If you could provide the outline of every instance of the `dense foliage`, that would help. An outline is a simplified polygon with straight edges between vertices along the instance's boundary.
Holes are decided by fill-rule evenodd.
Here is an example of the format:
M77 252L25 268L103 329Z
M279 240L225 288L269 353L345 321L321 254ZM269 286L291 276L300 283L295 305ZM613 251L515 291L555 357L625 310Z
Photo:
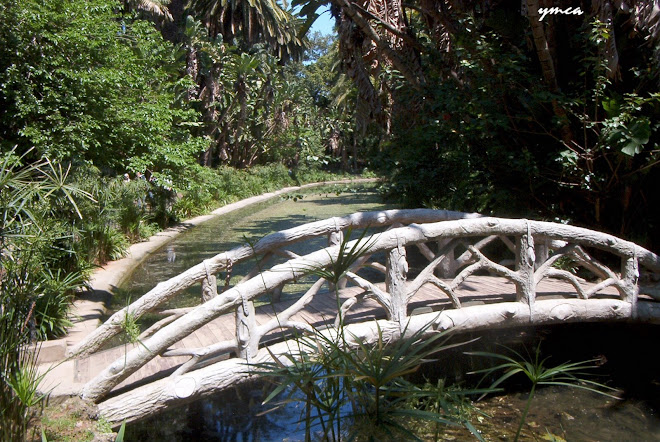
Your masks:
M200 1L185 11L176 0L167 7L158 2L123 2L112 0L28 0L19 2L0 1L0 273L0 403L2 440L22 440L32 407L40 401L36 388L39 378L34 366L35 352L24 351L31 342L65 335L71 302L83 286L93 266L123 256L128 243L146 238L170 223L235 200L284 186L333 176L319 169L326 164L321 130L316 125L317 107L301 82L303 65L284 68L283 61L300 55L304 48L295 31L295 18L274 2L258 7L264 17L255 16L252 2L228 11L235 21L247 17L255 22L236 34L211 23L200 11L209 4Z
M373 147L373 161L390 177L390 194L410 206L422 205L511 216L530 216L589 226L633 239L655 249L660 243L657 212L658 194L652 190L658 177L660 96L658 90L660 35L657 28L659 1L612 2L608 0L570 2L520 1L417 0L409 3L396 0L297 0L311 21L319 9L329 4L336 18L343 72L351 79L356 89L353 115L362 141ZM541 16L540 7L557 6L559 12Z
M302 82L304 66L299 63L285 69L277 55L283 54L270 37L278 30L271 23L278 18L291 25L293 18L286 10L257 22L268 25L266 44L260 44L259 33L243 39L192 15L209 6L201 1L186 11L174 2L168 7L149 2L83 1L50 0L0 4L0 147L3 153L13 152L22 156L26 166L45 159L71 168L71 180L92 196L90 201L81 203L81 220L60 213L72 232L69 249L75 251L79 260L90 265L120 256L127 242L148 237L154 230L182 217L200 213L215 205L278 186L315 178L315 168L326 165L321 128L317 127L317 107ZM284 37L287 58L302 50L300 39ZM240 172L227 166L254 169ZM262 13L274 13L272 3Z
M0 373L2 380L0 384L0 437L4 440L19 440L24 437L31 410L41 399L36 390L38 376L34 364L35 353L25 347L37 338L62 334L68 325L67 314L73 292L84 281L84 271L72 257L70 230L66 217L61 217L63 211L68 211L73 216L80 216L73 199L86 196L67 183L67 171L47 161L42 161L25 166L21 162L21 158L11 152L0 156Z
M51 0L0 6L0 143L4 152L15 147L20 154L32 148L31 161L43 156L58 162L73 164L77 170L91 166L105 176L151 172L178 187L185 187L187 172L197 168L197 160L208 166L230 165L240 167L273 161L296 165L300 157L319 156L324 150L323 140L314 133L315 106L300 82L302 65L286 70L268 46L255 41L248 45L236 39L225 42L222 33L209 29L209 24L182 13L175 43L165 40L154 23L140 19L140 14L117 2L98 0L91 2Z
M397 108L393 108L394 136L387 142L390 164L384 164L392 179L391 191L412 206L428 205L509 216L532 216L581 224L633 239L654 247L660 239L654 233L659 222L652 209L658 202L654 184L658 178L658 140L660 96L657 92L658 68L653 62L653 52L640 35L629 37L619 55L619 63L628 70L612 79L605 52L610 29L600 20L560 16L554 18L557 28L565 30L566 40L557 48L559 87L554 90L542 81L534 51L523 43L530 29L522 18L501 11L482 15L479 20L466 15L461 21L451 54L429 50L425 72L426 84L419 90L409 88L397 96L403 109L416 108L416 117L412 122L409 111L397 118Z
M131 20L118 14L119 5L105 0L86 2L68 2L52 0L45 2L23 2L1 8L2 34L0 48L0 124L3 146L18 145L20 151L36 146L36 152L59 162L74 162L76 166L92 164L106 172L128 169L144 171L146 167L158 170L180 168L191 161L204 146L204 141L191 136L189 126L196 122L196 114L177 98L185 86L179 75L178 53L172 45L166 43L150 23Z

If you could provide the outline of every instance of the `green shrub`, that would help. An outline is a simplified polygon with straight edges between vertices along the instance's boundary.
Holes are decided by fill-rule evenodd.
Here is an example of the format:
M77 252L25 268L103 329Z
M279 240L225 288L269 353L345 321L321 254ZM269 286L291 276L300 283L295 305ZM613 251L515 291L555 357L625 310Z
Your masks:
M0 440L20 441L25 438L27 424L31 417L31 408L42 399L35 394L40 378L35 368L37 352L24 350L30 342L49 334L61 334L67 325L67 313L71 294L83 282L84 274L73 250L69 247L75 235L70 233L72 226L67 224L68 217L81 215L74 201L83 193L68 184L68 172L45 159L27 166L22 165L23 158L16 157L14 150L0 155L0 374Z
M215 170L198 166L191 169L187 177L178 184L180 191L180 196L173 205L172 212L176 219L183 219L202 214L220 206L253 196L272 191L285 187L297 185L307 182L322 181L341 178L341 176L311 168L298 169L295 174L281 164L257 165L249 169L238 169L223 165Z

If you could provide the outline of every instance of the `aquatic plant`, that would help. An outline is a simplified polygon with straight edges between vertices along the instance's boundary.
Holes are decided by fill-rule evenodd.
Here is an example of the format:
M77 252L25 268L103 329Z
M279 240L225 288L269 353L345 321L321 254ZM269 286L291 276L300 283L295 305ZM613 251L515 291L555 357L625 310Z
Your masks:
M292 402L301 401L305 404L302 420L305 424L305 440L312 440L312 427L320 427L320 433L313 436L326 440L365 438L371 440L397 436L413 439L418 439L406 423L421 419L447 425L464 425L479 439L479 433L463 415L454 415L454 408L446 407L441 411L411 407L411 398L422 399L428 395L407 380L406 376L414 372L435 353L461 344L446 344L446 334L429 331L431 322L406 338L390 340L378 324L375 342L365 342L345 329L339 295L340 283L351 269L368 253L373 240L365 240L366 229L349 248L350 229L338 246L338 253L329 266L304 268L305 272L320 277L329 283L336 297L338 317L334 325L324 329L313 327L312 334L296 336L294 349L281 356L272 355L273 361L252 365L252 372L274 380L277 386L263 402L269 402L279 395L286 394L285 399L279 401L276 408ZM406 337L407 325L397 331Z
M339 440L346 436L350 439L359 438L375 439L398 436L417 440L414 431L405 423L423 420L445 425L463 425L479 439L479 434L459 407L448 406L450 399L445 400L438 391L421 389L407 380L406 376L418 370L422 363L430 361L431 354L462 344L447 344L445 334L437 333L428 336L428 325L407 338L388 343L379 327L377 341L372 344L357 340L357 346L352 346L338 338L340 333L333 327L325 330L315 329L313 335L297 337L297 349L279 357L273 355L273 361L254 365L258 374L275 380L277 386L263 402L267 404L283 393L286 397L279 401L274 409L292 402L304 402L304 415L301 419L305 424L307 440L312 440L312 429L320 426L320 433L313 436L331 440ZM434 409L428 403L433 396L438 401Z
M534 356L525 357L511 348L505 347L515 358L508 355L488 352L466 352L470 355L489 357L503 362L498 365L469 373L476 374L483 373L482 381L486 378L498 372L503 371L502 375L491 384L490 389L495 390L506 380L516 375L521 374L525 375L532 385L514 440L518 440L528 414L537 386L563 386L582 389L617 399L612 393L616 390L603 384L594 381L587 378L587 371L598 367L595 363L597 359L588 360L577 362L567 362L551 367L546 366L549 357L541 359L540 342L536 348ZM481 397L482 398L488 393L484 393Z

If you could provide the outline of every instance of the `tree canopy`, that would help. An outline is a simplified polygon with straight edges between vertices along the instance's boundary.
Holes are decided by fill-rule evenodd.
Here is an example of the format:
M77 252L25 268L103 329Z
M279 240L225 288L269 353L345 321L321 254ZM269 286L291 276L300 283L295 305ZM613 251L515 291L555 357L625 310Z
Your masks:
M357 87L355 118L365 139L376 136L374 164L379 164L390 178L391 194L412 206L426 205L514 216L535 216L592 226L658 246L658 218L652 208L658 203L654 185L658 177L659 63L658 1L582 2L531 0L522 3L511 1L420 1L300 0L303 9L312 20L316 9L329 3L338 21L339 47L344 71ZM540 9L554 6L563 13L539 14Z

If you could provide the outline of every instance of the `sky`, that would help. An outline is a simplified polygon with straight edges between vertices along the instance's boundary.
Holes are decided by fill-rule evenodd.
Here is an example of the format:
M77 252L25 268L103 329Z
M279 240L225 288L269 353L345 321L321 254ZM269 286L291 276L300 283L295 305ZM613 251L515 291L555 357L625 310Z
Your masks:
M334 32L333 28L335 23L335 21L332 17L329 10L329 5L314 23L311 29L312 33L316 31L320 32L324 35L333 34Z

